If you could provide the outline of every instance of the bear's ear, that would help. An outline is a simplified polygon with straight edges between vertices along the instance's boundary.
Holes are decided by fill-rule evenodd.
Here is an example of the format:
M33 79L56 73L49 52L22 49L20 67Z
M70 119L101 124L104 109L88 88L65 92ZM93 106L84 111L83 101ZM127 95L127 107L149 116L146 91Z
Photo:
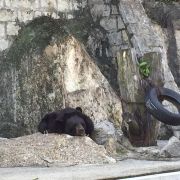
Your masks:
M82 108L80 107L76 107L76 110L82 113Z

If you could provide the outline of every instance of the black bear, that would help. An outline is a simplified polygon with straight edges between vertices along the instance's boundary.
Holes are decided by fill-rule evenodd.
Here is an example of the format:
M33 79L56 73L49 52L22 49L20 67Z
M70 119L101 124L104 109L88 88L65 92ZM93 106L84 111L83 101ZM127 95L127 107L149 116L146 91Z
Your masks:
M79 107L76 108L76 109L68 107L59 111L52 112L45 115L40 122L38 126L38 131L42 133L47 133L45 132L52 133L57 133L61 134L63 133L68 134L74 136L82 136L87 135L91 137L91 135L94 129L94 125L92 120L89 117L82 113L82 109Z

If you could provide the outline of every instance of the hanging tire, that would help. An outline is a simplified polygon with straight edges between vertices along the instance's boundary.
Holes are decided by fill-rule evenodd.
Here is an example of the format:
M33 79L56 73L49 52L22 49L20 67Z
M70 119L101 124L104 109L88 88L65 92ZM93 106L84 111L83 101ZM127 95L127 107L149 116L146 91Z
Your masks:
M152 88L147 94L145 98L145 105L149 113L153 115L158 120L166 124L176 126L180 125L180 94L179 94L172 90L165 88ZM178 111L178 113L174 113L167 110L162 104L163 99L164 100L166 100L170 102L177 107Z

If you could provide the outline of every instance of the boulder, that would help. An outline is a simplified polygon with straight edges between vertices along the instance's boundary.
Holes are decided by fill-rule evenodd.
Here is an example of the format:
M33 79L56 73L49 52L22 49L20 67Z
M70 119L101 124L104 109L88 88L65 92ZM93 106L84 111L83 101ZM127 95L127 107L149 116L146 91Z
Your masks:
M108 121L102 121L104 122L100 122L95 125L95 129L93 134L93 138L98 144L103 145L106 143L107 139L113 137L115 138L116 134L115 133L115 128L113 124L114 123L112 123Z
M174 137L171 137L166 145L162 148L161 153L162 154L164 154L169 157L180 157L180 141L177 137L173 136Z
M158 133L158 139L161 140L169 140L169 138L173 136L173 133L172 126L169 126L163 123L162 122Z
M121 116L122 108L120 99L112 88L108 81L101 72L94 60L87 52L82 42L70 34L64 26L59 26L62 22L61 20L57 21L49 17L41 17L34 20L28 24L19 32L18 37L13 43L8 52L4 63L0 72L1 78L0 85L0 89L3 89L2 94L0 96L1 103L0 136L9 138L32 134L37 132L37 126L42 117L47 113L69 106L74 108L78 106L82 107L84 113L91 117L95 124L104 121L112 121L117 128L120 129L122 118ZM28 39L22 41L27 36L31 36L31 32L33 35L31 44Z
M106 151L103 146L96 144L93 140L88 137L74 137L69 135L45 134L36 133L36 134L21 137L12 139L5 139L0 141L0 147L1 145L0 154L0 167L7 167L41 166L68 166L78 164L93 164L112 163L116 162L114 158L109 157Z

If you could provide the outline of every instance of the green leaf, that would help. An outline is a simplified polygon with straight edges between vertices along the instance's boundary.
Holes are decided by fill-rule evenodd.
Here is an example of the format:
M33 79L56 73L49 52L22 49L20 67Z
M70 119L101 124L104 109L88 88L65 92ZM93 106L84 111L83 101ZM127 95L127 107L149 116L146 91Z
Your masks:
M141 67L147 65L147 62L142 62L138 65Z

